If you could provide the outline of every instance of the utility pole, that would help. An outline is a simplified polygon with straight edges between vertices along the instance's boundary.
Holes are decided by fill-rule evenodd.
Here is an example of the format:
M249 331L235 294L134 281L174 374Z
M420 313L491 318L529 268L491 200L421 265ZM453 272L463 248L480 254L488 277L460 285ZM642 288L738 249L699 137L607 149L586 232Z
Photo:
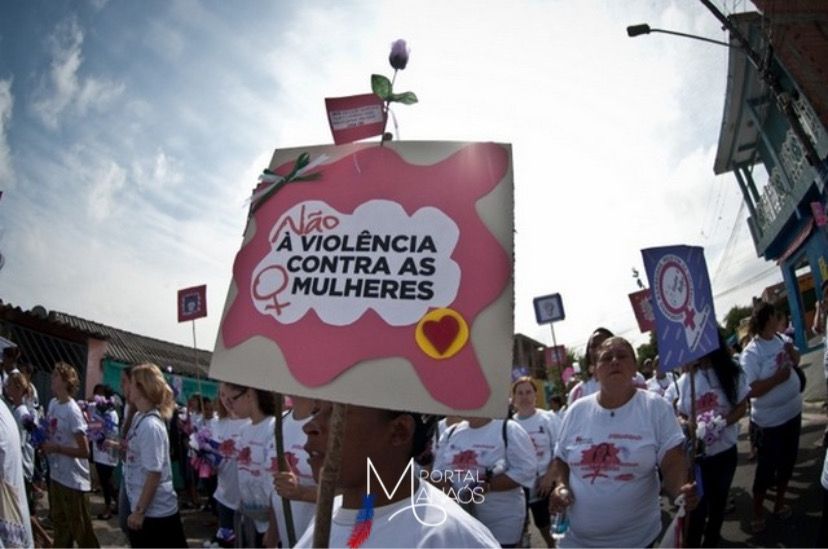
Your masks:
M748 41L734 24L709 0L699 0L703 5L708 8L729 32L754 66L760 76L768 85L779 107L785 116L804 151L807 162L821 174L820 166L821 162L816 148L805 131L794 108L790 93L783 88L777 75L771 69L772 45L768 53L767 60L763 60L761 56L752 48Z

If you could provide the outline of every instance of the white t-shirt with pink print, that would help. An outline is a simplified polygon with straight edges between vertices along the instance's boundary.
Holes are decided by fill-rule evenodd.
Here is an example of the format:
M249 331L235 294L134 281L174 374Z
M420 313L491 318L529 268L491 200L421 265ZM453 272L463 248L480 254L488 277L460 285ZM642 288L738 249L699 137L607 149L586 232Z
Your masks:
M86 436L87 422L77 402L71 398L62 404L57 398L53 398L50 402L47 409L48 429L48 440L60 446L67 447L77 447L76 435L80 434ZM74 457L59 453L50 453L48 457L49 468L51 480L71 489L86 492L91 491L89 460Z
M776 386L763 396L751 399L751 420L761 427L773 427L778 426L796 417L802 410L802 399L800 393L800 384L797 374L791 370L791 375L782 383ZM784 348L786 342L791 342L786 336L778 335L768 340L755 336L740 355L740 361L743 368L748 386L758 380L763 380L769 378L788 362L789 358Z
M667 451L681 444L685 440L672 408L663 398L649 391L636 390L634 396L624 405L613 410L603 408L597 401L597 394L582 398L572 405L564 419L554 455L569 466L569 483L574 502L568 509L570 532L559 542L559 547L645 547L652 543L661 531L660 484L657 469Z
M539 499L538 488L540 478L544 476L552 459L555 445L560 432L561 421L559 417L549 414L542 410L536 409L533 415L523 418L517 414L514 418L524 429L529 436L535 449L536 461L536 480L530 491L530 501L535 501Z
M257 531L264 534L267 530L269 514L271 507L271 498L275 491L273 484L273 473L277 456L275 444L275 418L270 415L256 424L249 424L242 426L238 442L236 459L240 500L240 505L238 511L255 521Z
M501 470L519 486L508 490L486 492L483 501L474 506L474 516L487 527L501 544L512 544L520 541L525 515L525 497L521 486L531 488L535 482L537 466L535 448L529 436L516 420L508 420L506 426L507 447L503 437L503 420L494 420L478 428L472 428L466 420L448 428L442 437L432 471L457 471L463 473L464 483L469 478L465 473L476 479L485 480L487 470L492 471ZM461 488L455 487L458 494Z
M708 415L708 411L725 419L734 408L728 400L724 393L716 373L711 369L696 369L695 376L696 412L697 418ZM737 422L725 427L721 432L710 437L710 442L705 443L705 456L712 456L729 449L738 442L739 426ZM677 403L678 412L689 417L691 412L691 400L690 379L688 373L684 373L677 381L680 396ZM741 403L746 397L749 391L744 375L740 373L736 386L736 404Z
M292 411L284 416L282 423L285 457L292 472L297 476L300 485L305 486L315 485L311 468L308 462L308 455L304 447L307 437L303 430L304 425L310 420L311 416L302 420L295 420ZM294 500L290 500L290 504L296 538L298 540L308 526L315 514L316 505L310 502ZM288 547L287 530L282 499L276 491L272 496L272 504L277 523L279 536L283 547Z

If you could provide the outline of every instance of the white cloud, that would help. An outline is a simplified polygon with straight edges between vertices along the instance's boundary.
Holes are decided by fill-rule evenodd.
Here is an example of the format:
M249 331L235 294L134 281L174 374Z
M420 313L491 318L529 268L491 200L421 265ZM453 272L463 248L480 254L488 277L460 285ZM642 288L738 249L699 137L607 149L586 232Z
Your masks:
M78 114L85 115L89 109L100 110L113 103L124 91L124 85L93 78L87 78L82 81L75 100L75 104Z
M106 6L109 2L109 0L89 0L91 5L92 5L93 9L100 11L106 7Z
M121 209L126 209L122 203L122 193L127 181L127 171L113 159L106 148L99 143L88 142L78 144L56 155L52 162L43 165L33 180L37 182L40 192L51 200L49 206L55 210L54 223L67 222L75 223L79 222L91 227L102 221L106 220ZM101 238L93 233L90 238Z
M151 22L149 29L145 37L145 44L157 54L163 58L174 60L179 60L185 48L185 40L181 32L166 21L158 19Z
M184 178L177 161L169 156L164 150L159 149L153 157L134 160L131 168L130 177L138 188L150 191L171 191L180 185Z
M9 127L12 116L14 100L11 90L12 79L0 80L0 189L8 189L14 186L14 182L15 178L10 147L8 141Z
M115 196L118 191L123 188L126 181L126 172L118 164L113 161L109 161L98 170L92 174L92 187L90 191L88 204L90 214L96 221L101 221L107 218L111 215L116 197Z
M47 128L56 129L60 126L60 117L69 110L84 116L90 108L103 109L124 91L124 86L107 80L90 77L83 78L78 75L83 59L82 47L84 39L84 34L75 18L69 18L58 25L49 39L50 50L52 57L49 71L35 91L31 108L34 113Z

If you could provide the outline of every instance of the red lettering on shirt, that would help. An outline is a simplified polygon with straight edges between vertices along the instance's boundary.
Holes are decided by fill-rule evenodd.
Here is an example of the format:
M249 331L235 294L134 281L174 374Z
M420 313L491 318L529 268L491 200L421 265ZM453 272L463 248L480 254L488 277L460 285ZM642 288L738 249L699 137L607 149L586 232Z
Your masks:
M252 460L250 447L245 447L238 453L237 461L239 465L250 465Z
M591 479L593 484L598 477L609 478L609 475L602 472L612 469L616 469L620 464L620 460L618 457L618 448L612 443L605 442L590 447L589 449L582 451L582 455L580 464L582 468L586 468L590 471L583 477Z
M475 470L478 466L477 456L478 456L477 452L473 450L464 450L454 455L452 462L453 468L459 470Z
M612 433L608 435L609 440L610 439L633 440L641 440L643 436L632 434L626 434Z
M697 399L696 403L697 415L708 411L713 411L718 409L719 404L718 395L713 392L707 392L702 395Z

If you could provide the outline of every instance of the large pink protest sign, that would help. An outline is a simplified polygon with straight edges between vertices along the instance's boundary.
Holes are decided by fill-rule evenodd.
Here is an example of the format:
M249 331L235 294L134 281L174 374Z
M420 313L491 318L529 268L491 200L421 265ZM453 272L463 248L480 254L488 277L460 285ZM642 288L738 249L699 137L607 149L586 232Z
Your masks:
M299 173L317 173L316 179L289 181L255 208L233 267L233 276L211 367L211 377L285 393L374 406L437 413L462 412L469 415L500 416L505 411L512 351L512 175L510 147L491 143L399 142L277 150L269 169L281 176L296 172L297 159L307 152L311 165Z

